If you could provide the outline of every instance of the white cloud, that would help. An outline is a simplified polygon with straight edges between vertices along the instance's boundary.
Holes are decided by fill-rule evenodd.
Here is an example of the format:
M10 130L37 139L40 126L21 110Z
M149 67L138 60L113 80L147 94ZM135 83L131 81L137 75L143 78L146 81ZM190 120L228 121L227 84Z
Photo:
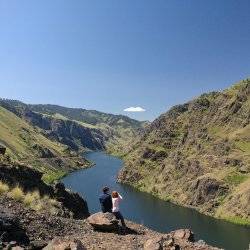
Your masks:
M141 107L130 107L123 110L126 112L145 112L146 110Z

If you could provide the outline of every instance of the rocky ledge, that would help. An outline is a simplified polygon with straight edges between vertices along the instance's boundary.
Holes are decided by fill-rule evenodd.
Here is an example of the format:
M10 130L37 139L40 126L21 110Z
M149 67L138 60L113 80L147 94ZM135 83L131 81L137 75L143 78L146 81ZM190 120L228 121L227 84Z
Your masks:
M0 181L6 184L12 188L19 186L25 193L36 191L38 191L41 196L47 196L54 199L58 202L57 214L66 217L72 217L76 219L82 219L88 217L89 213L87 203L78 193L71 192L70 190L66 190L62 183L57 183L53 185L47 185L42 179L42 173L36 170L26 166L18 165L6 165L2 164L0 167Z
M23 203L15 201L8 197L0 196L0 249L29 249L27 250L35 249L56 250L65 249L69 250L94 249L140 249L144 250L165 249L183 249L216 250L217 248L210 247L204 243L194 242L194 234L188 229L182 229L165 234L159 233L142 226L126 220L128 228L124 231L119 227L118 223L112 214L97 213L84 220L80 220L51 215L48 211L37 212L25 207ZM98 224L98 229L94 226Z

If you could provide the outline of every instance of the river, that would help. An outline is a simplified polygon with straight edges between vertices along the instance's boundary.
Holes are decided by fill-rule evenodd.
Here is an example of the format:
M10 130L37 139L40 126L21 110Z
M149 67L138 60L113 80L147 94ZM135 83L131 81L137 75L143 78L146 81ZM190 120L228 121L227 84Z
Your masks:
M159 199L149 194L141 192L127 185L116 183L116 177L123 164L122 160L116 157L100 152L89 152L84 154L87 159L95 163L95 166L91 168L74 172L69 175L62 180L66 187L78 192L87 200L90 212L93 213L101 210L98 199L102 186L109 186L111 190L116 190L122 194L124 200L121 206L121 210L125 218L148 227L157 231L166 232L181 228L190 228L195 234L196 240L202 239L209 244L229 250L247 250L250 242L250 228L215 219L211 217L201 214L194 210L176 205Z

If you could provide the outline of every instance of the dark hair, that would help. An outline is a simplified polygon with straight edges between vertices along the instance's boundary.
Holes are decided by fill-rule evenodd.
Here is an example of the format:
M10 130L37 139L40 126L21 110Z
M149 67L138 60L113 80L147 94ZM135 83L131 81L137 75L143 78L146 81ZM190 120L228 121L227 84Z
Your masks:
M113 191L112 194L112 198L118 198L118 192L117 191Z
M109 191L109 187L105 186L106 187L102 187L104 188L102 189L104 193L105 193Z

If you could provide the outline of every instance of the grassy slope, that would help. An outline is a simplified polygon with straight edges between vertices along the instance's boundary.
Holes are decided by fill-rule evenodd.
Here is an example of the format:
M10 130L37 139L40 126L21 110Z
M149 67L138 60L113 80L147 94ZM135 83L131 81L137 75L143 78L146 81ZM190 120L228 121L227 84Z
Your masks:
M154 121L148 130L126 158L126 166L120 176L120 180L130 184L144 191L149 192L164 199L173 201L183 205L190 205L205 213L218 217L224 218L237 223L250 224L250 126L249 122L250 108L250 80L248 79L237 84L221 93L206 94L187 104L174 108ZM208 198L207 190L195 187L199 180L208 180L209 178L219 182L222 189L227 191L216 193L212 198Z
M0 142L7 147L7 154L12 160L27 164L30 164L34 167L45 173L45 177L49 180L55 179L65 174L69 169L71 165L74 166L74 161L68 158L63 158L68 156L66 152L66 147L63 145L49 140L40 133L39 129L33 127L17 116L11 112L7 110L0 106ZM40 149L47 149L53 153L54 157L48 159L40 157ZM58 160L59 158L62 163L60 167L54 160ZM38 144L39 148L35 146L33 146Z

